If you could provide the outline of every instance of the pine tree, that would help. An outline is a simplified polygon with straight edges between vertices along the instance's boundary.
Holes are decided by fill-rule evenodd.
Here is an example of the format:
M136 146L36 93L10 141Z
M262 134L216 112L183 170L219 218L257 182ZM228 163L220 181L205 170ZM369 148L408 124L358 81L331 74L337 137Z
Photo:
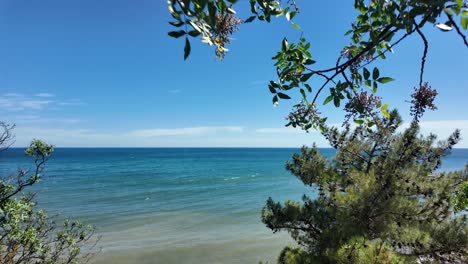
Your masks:
M466 263L468 240L467 216L463 213L456 213L454 209L454 195L468 178L468 166L464 171L446 172L439 172L443 157L447 156L460 139L460 134L457 129L446 141L438 141L435 135L420 136L417 120L413 121L409 128L400 133L396 130L403 122L396 111L392 111L389 118L375 119L374 127L360 126L352 130L348 124L342 129L323 127L323 134L336 150L336 155L330 160L320 154L316 145L311 148L303 147L301 154L295 154L291 161L287 162L286 168L306 185L317 191L317 197L310 197L304 194L302 203L287 201L283 204L269 199L262 213L262 221L275 232L283 230L288 231L298 244L297 248L286 247L279 256L278 263L419 263L431 262L442 263Z

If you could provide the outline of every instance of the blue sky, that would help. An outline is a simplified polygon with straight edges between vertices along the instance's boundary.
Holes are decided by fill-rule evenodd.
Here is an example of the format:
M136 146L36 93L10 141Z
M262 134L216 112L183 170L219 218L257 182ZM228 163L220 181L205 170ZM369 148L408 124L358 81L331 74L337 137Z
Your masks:
M280 101L280 105L274 109L266 83L275 77L275 69L270 58L276 53L284 36L291 40L297 40L302 32L293 29L284 19L277 19L270 24L254 23L241 26L241 30L235 34L228 54L223 62L216 60L212 48L193 39L192 53L188 61L183 61L183 41L170 38L166 34L171 29L165 0L77 0L73 1L53 0L32 1L16 0L1 0L0 6L0 118L16 124L16 146L25 146L33 138L41 138L59 147L167 147L174 146L203 147L295 147L316 142L321 146L327 145L317 132L306 133L284 127L285 117L293 104L300 100L297 93L290 102ZM442 136L448 135L454 128L462 128L462 134L468 134L468 112L465 108L467 95L468 50L454 32L444 33L435 28L427 28L425 32L431 41L425 78L440 92L437 99L438 111L427 113L422 122L423 133L433 132ZM302 27L304 36L312 43L311 51L319 66L328 66L333 64L342 47L349 42L344 35L355 15L351 1L328 1L298 1L302 11L295 21ZM379 93L391 106L400 108L405 119L409 121L409 94L417 83L422 44L415 36L396 48L394 53L380 67L382 75L395 77L396 81L382 87ZM342 112L327 106L324 111L333 123L342 120ZM241 0L237 11L243 18L247 17L248 0ZM463 140L459 147L468 147L468 140ZM312 82L313 88L320 83Z

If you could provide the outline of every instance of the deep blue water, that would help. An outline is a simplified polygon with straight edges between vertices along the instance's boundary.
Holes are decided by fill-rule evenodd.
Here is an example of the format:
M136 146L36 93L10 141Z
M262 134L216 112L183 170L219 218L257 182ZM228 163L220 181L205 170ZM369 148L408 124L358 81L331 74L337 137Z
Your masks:
M38 194L39 207L46 209L50 212L81 219L98 227L99 231L104 237L104 250L141 247L145 245L154 248L170 245L191 245L202 244L214 238L220 241L230 241L258 238L270 233L260 222L260 210L269 196L281 201L287 199L300 200L304 193L314 195L311 190L303 186L298 179L286 172L283 164L299 149L251 148L74 148L58 148L48 162L42 180L34 189ZM0 153L0 172L2 176L14 174L18 167L27 168L32 167L32 160L24 156L23 149L11 149ZM444 160L443 170L462 169L468 160L468 149L455 149L451 155ZM333 149L320 149L328 158L334 154Z
M64 214L77 216L98 223L102 221L113 221L118 222L124 219L147 213L180 211L213 212L220 214L231 214L261 208L268 196L274 196L280 199L292 198L299 199L305 189L296 178L286 173L284 166L285 162L297 149L204 148L58 148L47 163L42 181L37 185L38 197L41 206ZM3 175L14 173L18 167L30 168L33 161L25 156L22 149L11 149L1 154L0 171ZM323 149L324 153L329 156L333 154L333 149Z

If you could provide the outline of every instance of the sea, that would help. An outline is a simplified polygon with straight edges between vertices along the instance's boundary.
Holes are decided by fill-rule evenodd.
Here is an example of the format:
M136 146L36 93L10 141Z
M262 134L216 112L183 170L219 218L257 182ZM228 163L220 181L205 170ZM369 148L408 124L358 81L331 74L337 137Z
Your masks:
M47 164L40 181L30 190L36 192L37 206L58 218L69 217L94 226L100 239L97 246L98 254L92 259L92 263L168 263L256 263L260 261L274 263L281 249L295 243L286 232L279 232L275 234L261 223L261 210L269 196L278 201L292 200L299 201L304 194L315 196L315 190L305 186L295 177L286 171L285 164L298 149L290 148L57 148ZM19 168L33 168L33 161L24 155L24 149L11 148L0 153L0 174L4 178L15 174ZM451 155L444 159L442 170L461 170L468 161L468 149L454 149ZM324 156L331 157L334 153L334 149L319 149Z

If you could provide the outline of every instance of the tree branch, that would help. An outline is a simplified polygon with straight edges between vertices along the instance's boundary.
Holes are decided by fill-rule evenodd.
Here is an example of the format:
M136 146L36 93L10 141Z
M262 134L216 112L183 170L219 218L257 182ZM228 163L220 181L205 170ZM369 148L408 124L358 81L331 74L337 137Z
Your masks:
M425 65L428 49L428 42L425 36L420 29L416 22L416 21L413 20L413 23L416 31L423 41L424 45L424 49L423 54L421 61L420 75L419 86L420 87L422 86L423 80L424 71Z
M462 32L456 23L453 19L452 16L446 13L447 16L452 25L456 30L458 34L462 39L464 42L465 46L467 46L468 48L468 41L466 37Z

